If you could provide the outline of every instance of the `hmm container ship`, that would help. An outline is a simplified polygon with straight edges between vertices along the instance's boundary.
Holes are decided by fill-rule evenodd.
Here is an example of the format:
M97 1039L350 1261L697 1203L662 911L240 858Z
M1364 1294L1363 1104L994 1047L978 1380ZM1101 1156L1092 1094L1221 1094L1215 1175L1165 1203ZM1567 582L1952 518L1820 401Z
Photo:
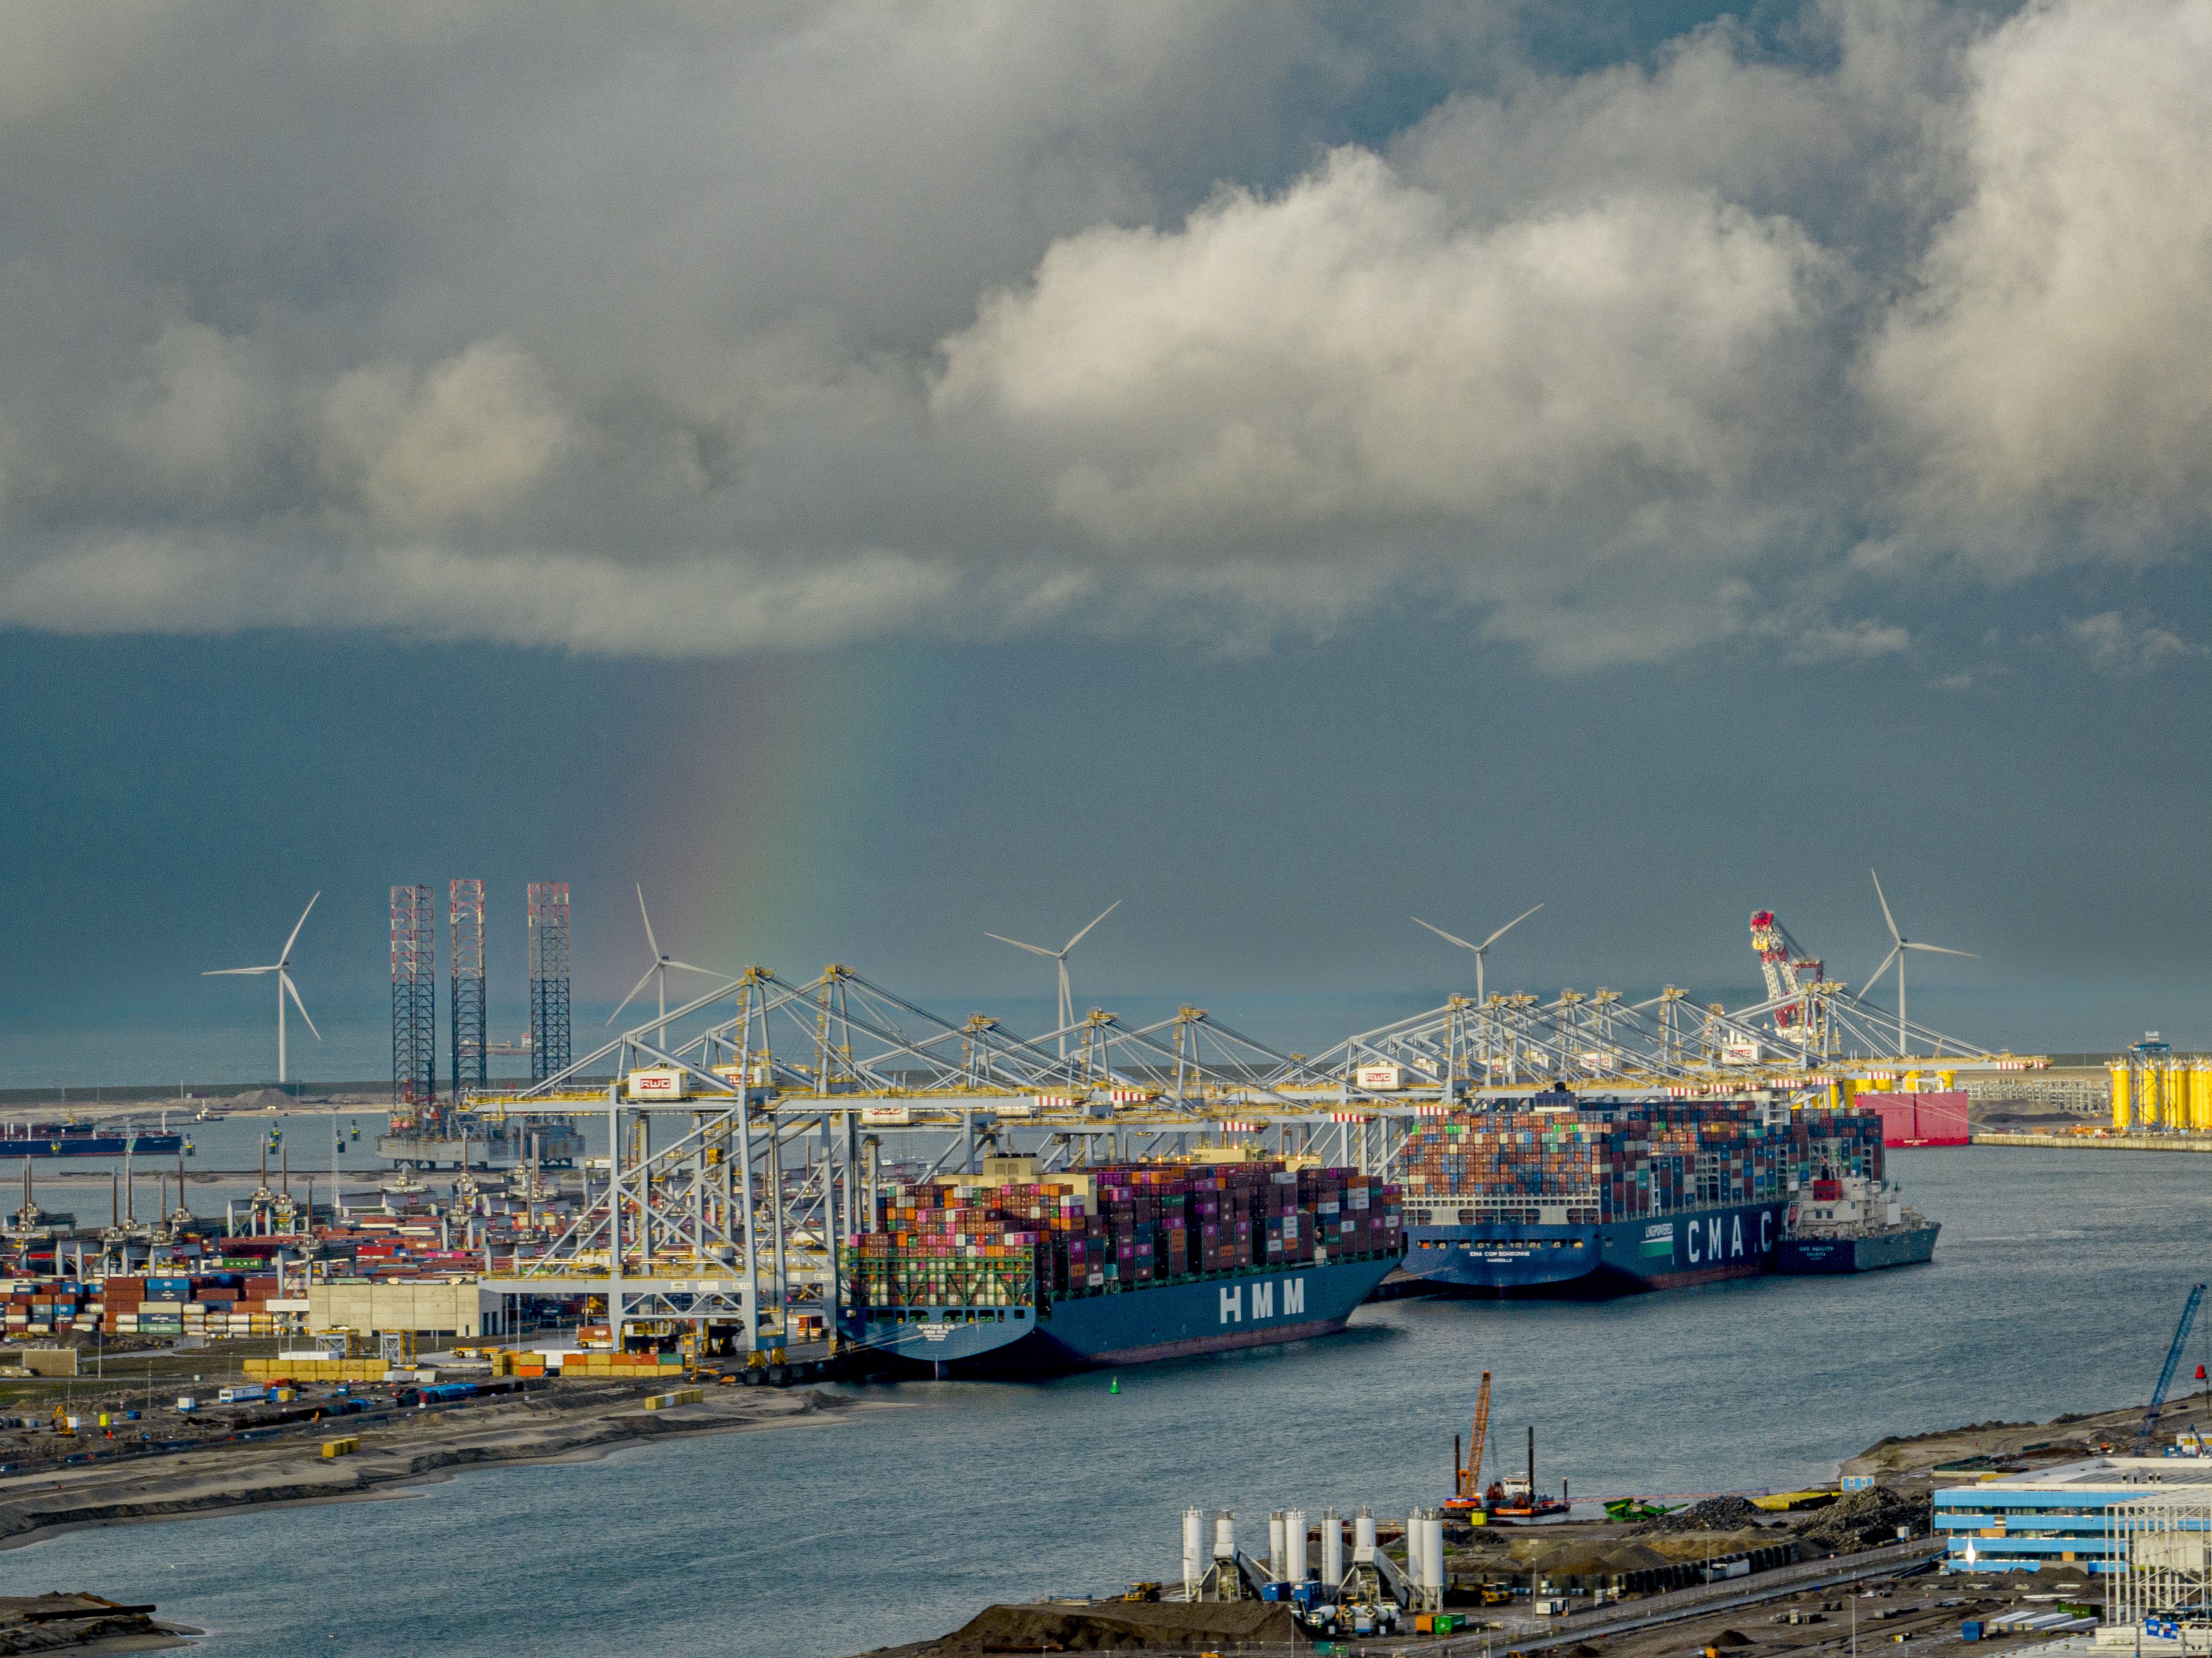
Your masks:
M1852 1272L1931 1260L1936 1229L1916 1215L1876 1248L1813 1248L1817 1218L1810 1193L1855 1182L1861 1192L1884 1191L1881 1119L1759 1101L1586 1102L1567 1094L1537 1096L1520 1105L1425 1124L1413 1133L1407 1156L1405 1275L1435 1291L1489 1297L1607 1296L1680 1287L1772 1272Z
M841 1318L845 1339L903 1365L923 1364L942 1377L1036 1374L1131 1363L1304 1339L1335 1333L1398 1263L1403 1242L1396 1187L1358 1170L1267 1161L1169 1161L1041 1172L1034 1157L986 1157L982 1173L890 1188L878 1201L873 1230L848 1238L840 1257L850 1303Z

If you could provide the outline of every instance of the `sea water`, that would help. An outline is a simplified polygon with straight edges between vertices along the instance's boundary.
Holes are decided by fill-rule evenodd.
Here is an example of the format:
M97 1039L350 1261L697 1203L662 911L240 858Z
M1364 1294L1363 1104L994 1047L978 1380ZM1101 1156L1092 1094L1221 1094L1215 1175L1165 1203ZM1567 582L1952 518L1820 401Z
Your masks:
M829 1658L949 1631L992 1600L1119 1590L1133 1579L1175 1576L1183 1507L1234 1508L1242 1543L1264 1552L1267 1514L1284 1506L1397 1515L1449 1494L1453 1434L1467 1434L1480 1372L1493 1373L1493 1465L1520 1470L1534 1426L1539 1486L1592 1497L1788 1488L1832 1476L1838 1462L1884 1436L2142 1401L2153 1388L2190 1283L2207 1276L2205 1163L2191 1155L1979 1148L1891 1154L1909 1200L1945 1224L1934 1265L1848 1278L1760 1279L1597 1303L1402 1302L1364 1308L1344 1336L1279 1349L1150 1366L1041 1384L903 1383L835 1390L882 1408L825 1416L819 1425L684 1439L587 1462L475 1471L402 1497L72 1533L0 1556L12 1593L82 1588L207 1627L221 1658L474 1653L559 1655L727 1653ZM2192 1388L2211 1328L2192 1341L2176 1393Z

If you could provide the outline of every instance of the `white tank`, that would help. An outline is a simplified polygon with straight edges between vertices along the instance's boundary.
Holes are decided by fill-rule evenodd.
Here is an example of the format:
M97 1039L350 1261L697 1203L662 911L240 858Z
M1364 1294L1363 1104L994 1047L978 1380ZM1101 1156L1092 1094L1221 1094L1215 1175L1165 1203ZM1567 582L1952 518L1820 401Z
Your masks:
M1437 1517L1429 1517L1422 1521L1423 1552L1421 1584L1425 1588L1440 1592L1444 1587L1443 1521Z
M1304 1511L1293 1509L1285 1511L1284 1517L1287 1546L1287 1564L1285 1575L1293 1582L1304 1582L1309 1576L1308 1533Z
M1275 1511L1269 1519L1269 1568L1271 1576L1279 1582L1287 1575L1287 1546L1285 1517L1283 1511Z
M1233 1510L1221 1510L1216 1519L1213 1550L1214 1559L1234 1559L1237 1552L1235 1515Z
M1340 1583L1345 1574L1342 1523L1338 1513L1333 1509L1325 1511L1322 1524L1322 1579L1332 1590Z
M1422 1556L1424 1536L1422 1529L1422 1511L1417 1509L1408 1514L1406 1528L1407 1573L1408 1580L1417 1584L1424 1582Z
M1204 1574L1205 1521L1203 1511L1196 1507L1186 1508L1182 1516L1182 1579L1186 1585L1195 1585Z
M1375 1558L1376 1529L1374 1519L1364 1508L1355 1518L1353 1560L1355 1564L1371 1564Z

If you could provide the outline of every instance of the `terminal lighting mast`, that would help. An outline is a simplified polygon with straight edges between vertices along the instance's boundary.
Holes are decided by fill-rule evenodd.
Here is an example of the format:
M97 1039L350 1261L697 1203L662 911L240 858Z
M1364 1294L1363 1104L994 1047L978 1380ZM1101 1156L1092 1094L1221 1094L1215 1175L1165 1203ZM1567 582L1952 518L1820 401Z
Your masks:
M565 1071L571 1063L569 933L569 890L567 883L531 883L527 888L531 1068L533 1081L541 1081Z
M391 888L391 953L392 987L393 1096L397 1104L426 1112L434 1106L435 915L432 890L428 885L395 885Z
M451 1016L452 1099L457 1104L471 1094L483 1091L488 1083L486 992L484 941L484 883L477 879L453 879L449 884L449 943L451 956Z

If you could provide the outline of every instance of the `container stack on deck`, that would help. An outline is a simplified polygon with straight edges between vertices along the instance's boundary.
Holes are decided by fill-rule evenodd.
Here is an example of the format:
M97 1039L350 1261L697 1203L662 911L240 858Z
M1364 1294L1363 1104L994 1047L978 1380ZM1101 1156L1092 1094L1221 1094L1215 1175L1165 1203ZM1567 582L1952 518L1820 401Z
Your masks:
M1765 1121L1762 1107L1739 1102L1687 1102L1564 1110L1498 1109L1423 1125L1410 1135L1406 1160L1408 1194L1417 1201L1471 1194L1492 1200L1478 1220L1538 1223L1542 1207L1567 1204L1570 1221L1589 1223L1670 1213L1685 1208L1786 1198L1791 1180L1883 1175L1882 1133L1879 1117L1821 1111L1792 1111L1786 1123Z
M1397 1252L1401 1235L1398 1190L1370 1175L1344 1169L1288 1169L1279 1162L1233 1164L1166 1163L1091 1167L1026 1181L958 1177L890 1190L880 1204L877 1230L851 1238L845 1254L856 1304L867 1308L935 1305L1027 1306L1046 1300L1109 1293L1207 1275Z

